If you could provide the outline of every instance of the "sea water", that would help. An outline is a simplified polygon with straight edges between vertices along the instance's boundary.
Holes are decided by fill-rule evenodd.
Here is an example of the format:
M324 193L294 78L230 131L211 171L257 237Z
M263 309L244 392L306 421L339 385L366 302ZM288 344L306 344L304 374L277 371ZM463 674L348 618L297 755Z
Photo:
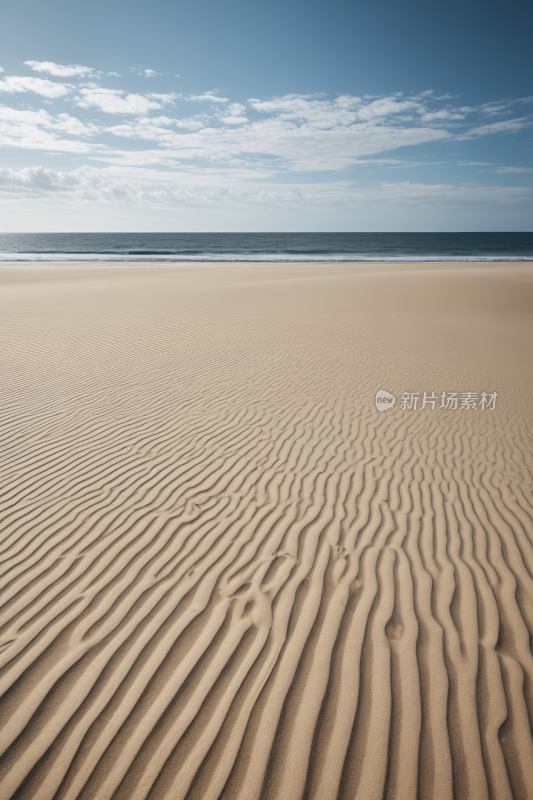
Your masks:
M0 266L62 265L75 264L86 266L108 263L139 264L242 262L377 261L533 261L533 232L505 233L492 232L488 233L463 232L459 233L298 233L0 233Z

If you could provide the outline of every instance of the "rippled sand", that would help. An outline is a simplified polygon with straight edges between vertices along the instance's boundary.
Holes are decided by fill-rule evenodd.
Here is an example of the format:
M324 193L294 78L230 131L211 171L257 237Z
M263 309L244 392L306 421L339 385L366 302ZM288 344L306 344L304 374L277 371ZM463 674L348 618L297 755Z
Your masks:
M280 265L84 270L1 270L0 275L1 426L0 483L2 623L0 630L1 750L0 795L19 800L260 800L459 800L533 798L533 265ZM494 410L401 410L399 399L403 392L498 392ZM397 397L395 408L380 414L373 403L378 388Z

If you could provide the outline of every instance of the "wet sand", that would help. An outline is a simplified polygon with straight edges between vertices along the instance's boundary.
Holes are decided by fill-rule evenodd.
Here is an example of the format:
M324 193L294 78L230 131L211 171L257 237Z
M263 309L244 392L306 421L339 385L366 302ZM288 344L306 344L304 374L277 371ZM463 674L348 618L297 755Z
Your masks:
M533 798L533 264L257 264L161 268L0 270L0 569L1 595L0 660L1 724L0 793L5 800L354 800L519 800ZM394 408L380 413L373 399L382 388L396 396ZM442 392L458 394L458 408L441 409ZM401 408L402 393L418 393L417 408ZM476 408L459 408L465 392L476 393ZM495 408L480 408L482 393L497 394ZM439 399L421 409L424 391Z

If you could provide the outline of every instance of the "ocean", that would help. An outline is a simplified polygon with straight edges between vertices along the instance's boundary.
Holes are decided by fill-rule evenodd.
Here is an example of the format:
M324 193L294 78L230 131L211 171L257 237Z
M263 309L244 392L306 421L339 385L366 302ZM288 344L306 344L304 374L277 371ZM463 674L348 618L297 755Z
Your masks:
M362 262L383 261L411 262L420 261L533 261L533 232L505 233L474 233L303 233L0 233L0 266L66 265L131 264L184 264L240 261L247 262L320 261L327 262L358 261Z

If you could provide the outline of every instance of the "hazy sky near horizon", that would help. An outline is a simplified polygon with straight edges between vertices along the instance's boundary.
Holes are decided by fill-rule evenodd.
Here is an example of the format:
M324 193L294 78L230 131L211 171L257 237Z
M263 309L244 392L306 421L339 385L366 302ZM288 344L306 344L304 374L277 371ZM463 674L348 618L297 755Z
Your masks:
M182 2L123 0L76 2L64 0L10 0L1 10L0 61L0 231L181 230L356 230L531 230L533 217L533 94L531 58L532 5L528 2L390 2L259 2L239 0Z

